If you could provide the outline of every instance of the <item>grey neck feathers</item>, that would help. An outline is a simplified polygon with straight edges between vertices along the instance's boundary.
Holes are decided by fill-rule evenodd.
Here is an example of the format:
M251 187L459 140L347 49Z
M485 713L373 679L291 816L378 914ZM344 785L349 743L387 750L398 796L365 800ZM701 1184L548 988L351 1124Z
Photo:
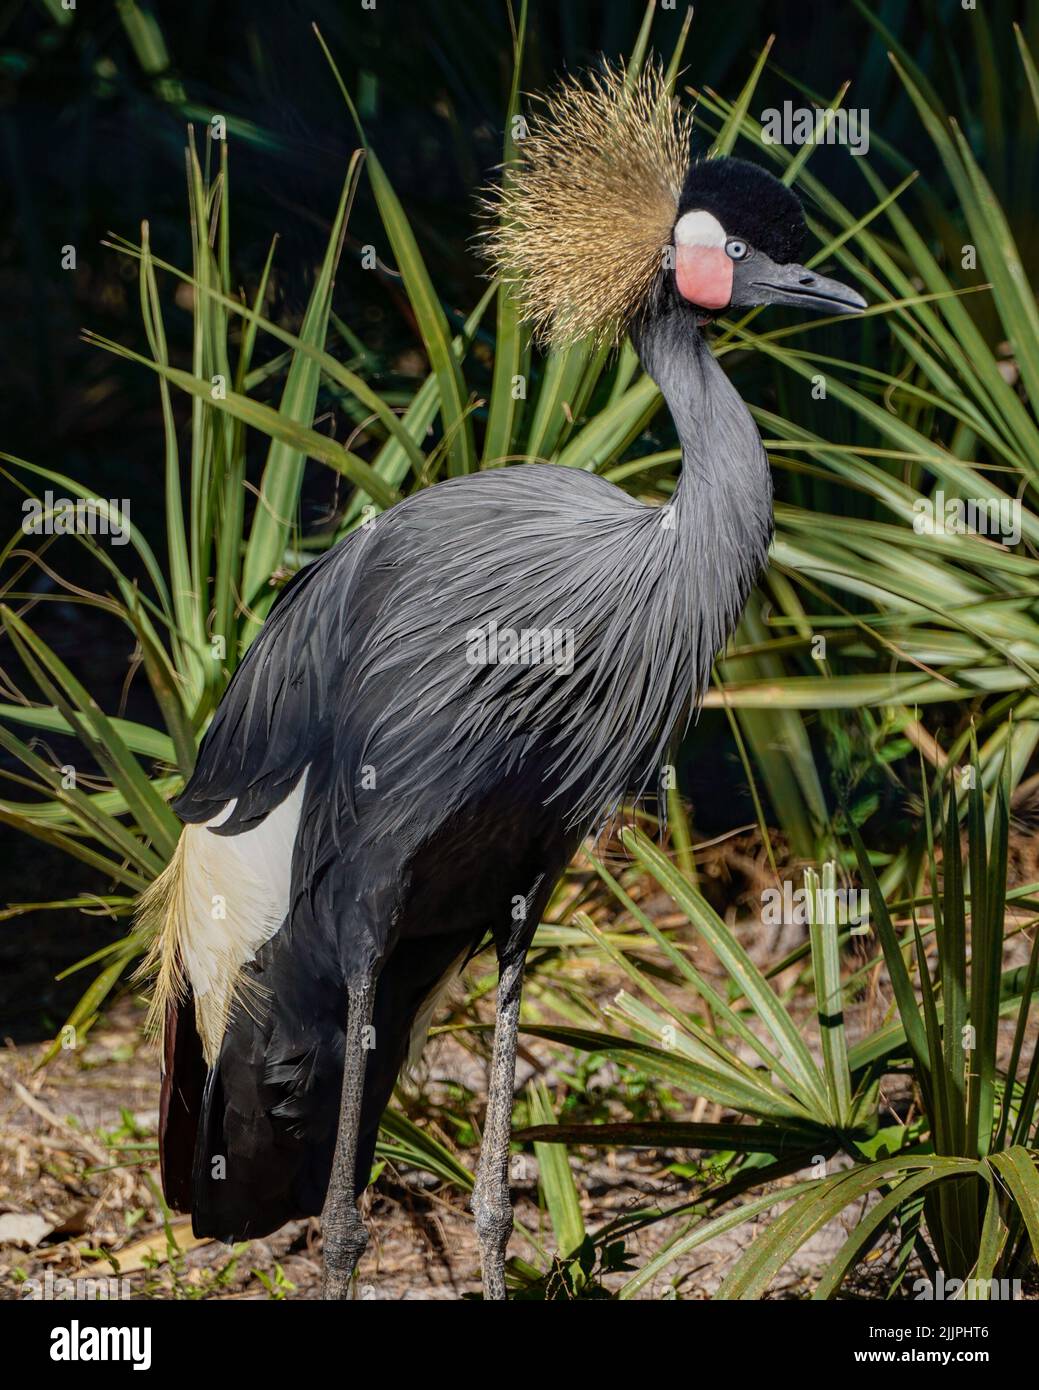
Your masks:
M701 691L709 680L711 663L735 628L750 593L766 563L773 532L771 476L767 459L751 414L713 356L689 309L676 305L665 308L643 324L634 337L644 367L661 390L674 421L682 450L681 475L673 500L676 560L684 566L689 595L697 686Z

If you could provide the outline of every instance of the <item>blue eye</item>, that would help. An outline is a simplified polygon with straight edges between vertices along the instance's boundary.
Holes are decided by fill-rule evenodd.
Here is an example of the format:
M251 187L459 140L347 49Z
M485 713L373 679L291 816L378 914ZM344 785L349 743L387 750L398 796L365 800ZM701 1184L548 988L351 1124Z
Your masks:
M725 248L726 252L729 257L734 260L742 260L747 256L749 249L747 243L737 238L730 238L726 241Z

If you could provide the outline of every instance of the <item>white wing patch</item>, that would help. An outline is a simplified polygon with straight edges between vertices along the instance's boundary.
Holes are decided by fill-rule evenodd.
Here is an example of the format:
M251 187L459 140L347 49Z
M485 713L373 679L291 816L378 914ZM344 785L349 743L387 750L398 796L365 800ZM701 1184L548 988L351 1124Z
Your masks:
M154 923L158 932L145 967L157 967L158 975L152 1011L154 1021L162 1023L167 1005L181 995L187 981L195 997L196 1021L207 1064L215 1063L233 1002L242 995L241 969L278 930L287 915L290 897L291 865L307 777L306 770L291 792L257 827L236 835L216 835L212 828L224 823L235 807L233 800L206 824L185 826L172 862L142 900L141 923L145 930Z

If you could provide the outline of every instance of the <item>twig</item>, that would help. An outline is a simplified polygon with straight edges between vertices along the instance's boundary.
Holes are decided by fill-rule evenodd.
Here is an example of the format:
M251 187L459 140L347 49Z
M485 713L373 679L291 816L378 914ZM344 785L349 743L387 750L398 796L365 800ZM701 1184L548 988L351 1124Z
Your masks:
M88 1137L79 1133L70 1125L49 1109L20 1082L12 1078L10 1083L12 1088L22 1103L54 1129L69 1138L73 1145L101 1164L107 1165L110 1157L108 1152Z

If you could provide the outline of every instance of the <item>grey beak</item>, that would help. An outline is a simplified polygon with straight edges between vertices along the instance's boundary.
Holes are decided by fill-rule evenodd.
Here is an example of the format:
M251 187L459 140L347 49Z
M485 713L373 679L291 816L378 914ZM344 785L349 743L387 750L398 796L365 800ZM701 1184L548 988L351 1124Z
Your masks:
M820 275L798 264L779 265L759 255L754 264L748 266L748 275L745 283L753 304L779 304L800 307L823 313L859 313L867 307L866 301L859 293L838 281Z

